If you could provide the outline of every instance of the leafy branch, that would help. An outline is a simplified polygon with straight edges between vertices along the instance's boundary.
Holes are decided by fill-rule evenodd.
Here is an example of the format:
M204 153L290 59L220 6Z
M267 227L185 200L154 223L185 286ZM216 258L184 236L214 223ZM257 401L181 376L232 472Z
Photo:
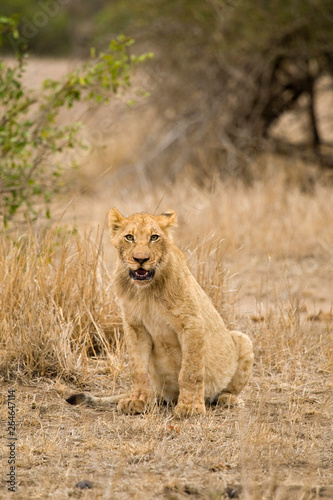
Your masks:
M72 149L81 149L85 147L77 135L81 125L78 121L65 126L56 121L61 110L72 108L77 101L93 101L98 104L108 103L112 97L121 90L130 86L130 75L134 67L151 57L151 53L138 56L129 55L129 49L134 41L122 35L110 43L107 51L96 56L95 50L91 49L91 59L61 80L46 79L37 93L24 86L22 79L26 64L26 57L18 53L15 66L10 66L4 61L0 61L0 154L1 158L0 175L0 213L5 227L12 220L22 214L31 221L43 211L50 218L50 202L53 196L61 190L64 185L64 167L61 162L59 153ZM18 36L16 19L10 18L0 18L0 44L4 33L12 32L13 36Z

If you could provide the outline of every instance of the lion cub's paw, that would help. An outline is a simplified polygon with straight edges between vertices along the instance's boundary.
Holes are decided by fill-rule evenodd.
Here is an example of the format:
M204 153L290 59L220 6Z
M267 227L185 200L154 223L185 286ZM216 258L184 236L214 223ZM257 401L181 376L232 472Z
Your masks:
M196 415L203 415L207 412L206 411L204 403L192 404L190 405L182 403L178 403L175 407L173 411L173 413L176 418L185 418Z
M235 395L226 393L222 393L219 397L216 404L219 406L225 407L227 408L242 407L244 406L244 402L242 399Z
M118 411L123 413L126 414L139 414L144 412L146 407L145 403L141 399L133 398L126 398L120 400L117 407Z

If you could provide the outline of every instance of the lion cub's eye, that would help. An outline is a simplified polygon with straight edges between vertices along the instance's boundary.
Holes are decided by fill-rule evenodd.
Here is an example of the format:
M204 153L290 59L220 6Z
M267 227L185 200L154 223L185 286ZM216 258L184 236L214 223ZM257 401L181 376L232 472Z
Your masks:
M159 239L159 235L155 234L154 234L150 237L150 241L157 241Z
M134 241L134 236L131 234L127 234L125 237L125 239L128 241L132 241L130 242Z

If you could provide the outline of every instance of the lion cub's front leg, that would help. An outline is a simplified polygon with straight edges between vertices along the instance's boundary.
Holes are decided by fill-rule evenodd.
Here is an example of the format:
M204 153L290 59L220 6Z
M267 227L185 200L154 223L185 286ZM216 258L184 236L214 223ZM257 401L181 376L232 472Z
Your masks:
M153 391L151 385L148 368L149 364L149 358L152 347L152 340L149 334L143 325L139 323L128 322L124 318L124 336L129 358L132 381L132 388L130 398L121 399L118 404L118 410L126 414L132 414L143 413L147 405L151 400L153 396Z
M189 328L184 329L181 335L182 363L179 378L179 395L178 402L174 410L175 417L181 418L193 415L201 415L205 414L204 391L204 341L202 325L189 321Z

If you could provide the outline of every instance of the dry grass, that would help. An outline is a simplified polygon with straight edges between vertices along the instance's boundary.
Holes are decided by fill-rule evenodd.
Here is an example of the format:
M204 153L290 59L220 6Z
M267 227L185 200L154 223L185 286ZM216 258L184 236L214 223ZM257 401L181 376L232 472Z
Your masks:
M13 377L24 380L36 377L60 377L65 380L75 380L81 376L87 365L89 355L109 351L108 337L112 341L121 323L110 289L110 278L103 262L103 256L99 234L94 240L89 235L81 236L55 228L45 234L38 235L30 233L13 241L4 237L1 241L0 266L2 270L1 285L0 312L1 331L0 336L2 356L0 362L0 368L6 379Z
M34 499L38 498L141 499L179 499L192 497L210 500L227 498L287 500L331 499L333 495L332 404L333 331L332 324L333 242L333 187L309 182L300 165L292 165L292 161L269 157L254 167L261 171L260 179L249 188L237 182L223 184L217 181L199 189L187 175L170 184L153 185L137 169L109 174L71 202L60 224L77 225L74 232L55 227L46 232L28 232L20 237L2 238L0 246L0 366L2 378L0 488L0 498ZM231 409L209 408L206 416L176 422L169 407L157 406L142 416L122 416L113 409L106 411L68 406L64 398L77 389L105 395L124 391L131 385L126 354L122 340L120 319L112 291L111 271L114 257L106 230L95 230L103 226L107 212L115 204L125 215L137 211L161 212L172 207L179 213L179 227L175 234L176 241L184 251L193 272L229 324L249 333L255 345L255 364L253 377L243 394L244 406ZM7 390L14 387L16 391L16 421L17 425L16 462L17 491L14 495L7 491ZM90 480L94 488L83 491L74 486L81 480ZM89 181L101 171L90 165ZM58 209L62 214L66 199Z

